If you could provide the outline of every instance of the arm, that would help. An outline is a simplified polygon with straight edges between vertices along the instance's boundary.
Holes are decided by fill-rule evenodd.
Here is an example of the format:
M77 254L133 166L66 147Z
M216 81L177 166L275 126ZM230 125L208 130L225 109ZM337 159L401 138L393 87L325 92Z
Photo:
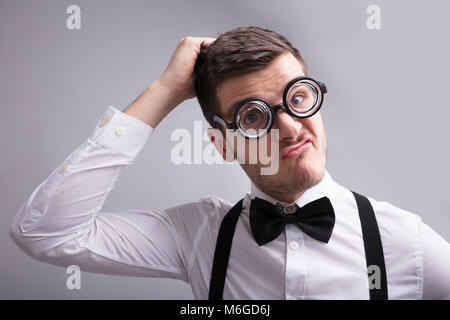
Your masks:
M173 90L166 84L174 72L183 73L172 66L180 64L174 57L184 58L179 52L197 52L194 50L202 41L189 39L180 42L165 73L123 112L111 107L107 110L90 137L78 148L36 188L29 198L19 209L10 228L10 234L14 242L24 251L31 256L42 261L66 267L72 263L87 271L134 276L169 277L187 281L185 259L177 233L166 211L125 210L121 212L106 212L101 210L107 196L114 186L124 167L132 164L144 146L154 127L178 104L189 97L190 91ZM190 76L184 87L189 89ZM184 70L185 75L191 72Z
M423 299L441 299L450 300L450 243L449 243L426 224L422 223L421 225L420 238L423 261L423 277L424 281L423 286Z

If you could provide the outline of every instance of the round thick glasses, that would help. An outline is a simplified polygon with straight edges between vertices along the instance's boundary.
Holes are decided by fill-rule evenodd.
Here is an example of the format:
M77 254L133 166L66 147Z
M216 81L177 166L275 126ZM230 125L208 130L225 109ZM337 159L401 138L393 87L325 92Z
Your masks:
M260 138L269 132L272 127L276 113L281 109L293 116L299 118L307 118L312 116L317 113L321 106L323 101L323 96L327 91L325 84L308 77L301 76L294 79L289 82L285 88L283 95L283 103L277 105L272 107L269 103L260 98L250 97L238 103L235 109L233 117L234 121L230 123L227 122L217 115L213 115L213 126L216 122L228 129L238 130L241 135L247 138Z

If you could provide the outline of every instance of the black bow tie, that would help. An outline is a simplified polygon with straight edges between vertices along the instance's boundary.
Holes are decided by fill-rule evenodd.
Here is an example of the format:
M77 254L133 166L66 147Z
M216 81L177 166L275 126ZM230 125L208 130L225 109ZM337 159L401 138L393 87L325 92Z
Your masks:
M333 208L330 201L327 197L323 197L305 205L294 212L290 214L285 214L281 206L273 204L260 198L255 198L251 201L250 212L250 225L256 242L261 246L273 240L279 236L287 223L295 223L308 235L317 240L328 243L330 237L335 223L335 216Z

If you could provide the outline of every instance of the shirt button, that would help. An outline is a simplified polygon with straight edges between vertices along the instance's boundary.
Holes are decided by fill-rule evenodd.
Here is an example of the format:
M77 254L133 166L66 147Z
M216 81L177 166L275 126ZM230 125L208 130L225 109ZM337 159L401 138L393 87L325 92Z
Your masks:
M103 118L99 124L99 127L104 127L109 121L108 119L104 118Z
M115 134L118 136L122 136L124 134L125 130L123 127L119 127L115 130Z
M295 212L296 210L295 206L293 205L289 206L288 206L284 208L284 212L287 214L291 214Z
M298 242L294 241L293 241L291 242L290 243L290 247L292 250L296 250L300 247L299 246Z

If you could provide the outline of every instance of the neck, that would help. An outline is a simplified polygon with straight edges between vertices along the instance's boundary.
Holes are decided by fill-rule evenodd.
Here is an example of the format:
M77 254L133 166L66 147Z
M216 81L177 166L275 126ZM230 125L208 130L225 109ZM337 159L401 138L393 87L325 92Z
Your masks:
M298 184L290 186L282 185L275 186L275 183L259 183L252 180L253 184L261 191L272 198L278 201L287 203L291 203L295 202L308 190L316 185L322 181L324 177L325 170L322 175L314 177L316 179L306 179L302 181L297 180Z
M281 202L289 203L293 203L294 202L302 195L303 195L306 190L301 191L296 193L279 193L275 192L272 190L265 190L260 188L261 192L262 191L271 197Z

